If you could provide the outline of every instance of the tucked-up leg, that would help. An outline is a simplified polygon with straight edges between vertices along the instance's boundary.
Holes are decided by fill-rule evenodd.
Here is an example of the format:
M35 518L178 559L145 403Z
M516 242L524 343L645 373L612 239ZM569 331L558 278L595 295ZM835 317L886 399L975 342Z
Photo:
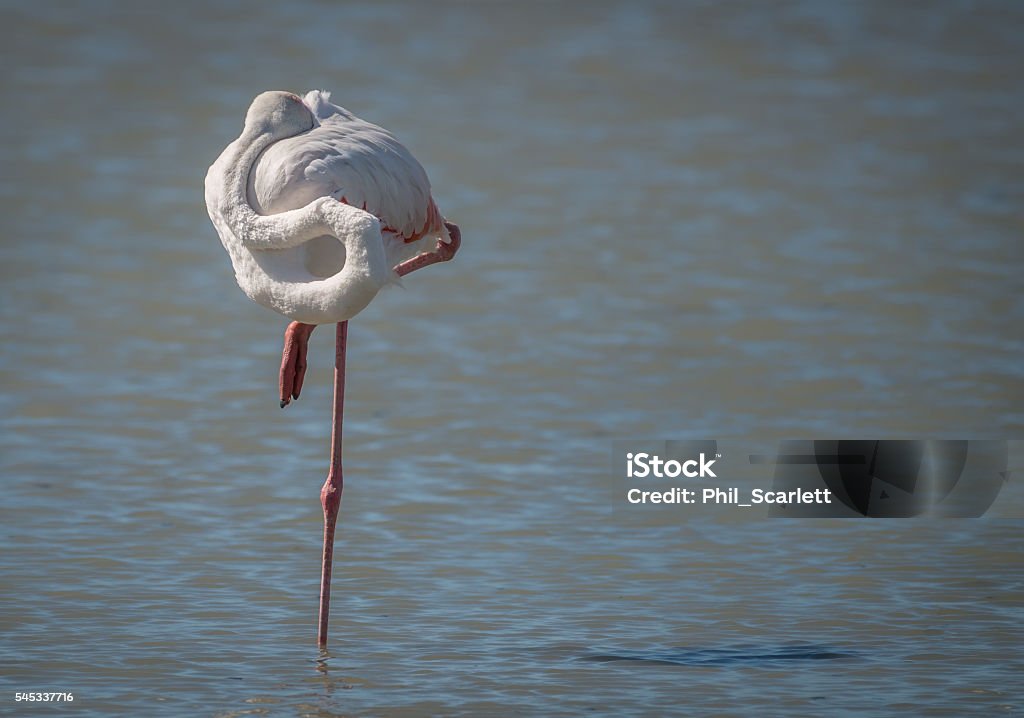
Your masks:
M419 269L437 263L452 260L461 245L461 233L459 228L454 222L444 221L445 225L449 231L451 242L447 243L438 240L435 251L423 253L398 265L394 269L401 277Z
M289 404L291 400L299 397L307 367L306 357L309 338L316 326L293 321L288 327L284 336L284 344L279 379L280 405L282 409Z

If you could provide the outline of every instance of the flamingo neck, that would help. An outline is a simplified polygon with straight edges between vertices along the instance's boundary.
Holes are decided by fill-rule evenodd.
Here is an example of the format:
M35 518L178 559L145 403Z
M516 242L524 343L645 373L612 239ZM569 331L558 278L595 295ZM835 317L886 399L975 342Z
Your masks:
M263 151L275 142L286 138L276 136L273 132L260 130L246 126L241 135L230 147L225 158L224 194L222 200L226 217L232 226L251 226L259 216L250 203L247 194L249 179L253 166Z
M348 320L366 307L380 289L396 279L388 263L379 220L369 213L342 203L328 196L317 198L302 208L266 215L259 214L248 200L249 177L262 152L284 136L246 125L241 136L226 149L208 176L207 199L215 225L222 229L221 237L231 257L239 284L249 297L297 321L315 324ZM344 245L344 264L330 276L313 275L308 261L315 261L317 245L309 242L325 235L333 237Z

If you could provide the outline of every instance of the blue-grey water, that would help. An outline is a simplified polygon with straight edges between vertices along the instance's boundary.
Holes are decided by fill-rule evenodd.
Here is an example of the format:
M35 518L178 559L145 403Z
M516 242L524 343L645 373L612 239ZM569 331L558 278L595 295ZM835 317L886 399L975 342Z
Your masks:
M607 488L611 441L625 437L1021 437L1024 433L1024 91L1024 6L1010 2L564 3L243 3L20 2L0 4L0 690L0 713L13 715L282 716L511 715L997 715L1023 712L1024 562L1020 520L680 521L661 513L630 522L611 512ZM343 496L329 654L315 648L321 516L318 495L328 460L332 331L315 333L303 398L283 412L277 407L276 376L284 320L243 297L203 206L203 177L260 90L315 88L398 135L428 168L442 212L462 225L465 247L453 263L424 270L381 296L351 324ZM15 692L71 691L74 703L17 703Z

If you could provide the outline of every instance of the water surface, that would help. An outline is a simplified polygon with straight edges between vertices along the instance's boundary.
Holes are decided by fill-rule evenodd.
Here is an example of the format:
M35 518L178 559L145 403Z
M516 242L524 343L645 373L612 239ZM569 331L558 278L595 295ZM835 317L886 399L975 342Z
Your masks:
M214 2L145 8L122 3L3 4L0 209L0 711L18 715L663 715L991 715L1019 712L1024 578L1020 522L991 520L687 522L658 515L630 523L611 513L606 487L613 438L1021 437L1024 426L1024 245L1022 241L1024 12L1013 2L710 4L424 4ZM441 209L464 227L465 245L455 262L420 273L380 297L350 325L344 499L337 554L331 651L321 658L314 644L321 518L318 495L328 460L332 331L314 334L304 397L284 412L276 407L276 373L284 321L241 295L202 203L202 178L260 90L327 88L354 113L392 129L428 168ZM15 705L14 691L73 691L71 706Z

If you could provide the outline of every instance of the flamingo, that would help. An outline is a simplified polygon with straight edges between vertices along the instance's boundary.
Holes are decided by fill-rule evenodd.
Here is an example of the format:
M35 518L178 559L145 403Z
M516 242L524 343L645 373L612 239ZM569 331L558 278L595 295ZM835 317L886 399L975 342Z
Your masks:
M316 89L303 96L277 90L258 94L247 111L241 135L225 149L208 171L204 185L208 212L232 263L239 286L251 299L293 320L286 329L279 378L280 407L284 408L300 395L307 367L306 354L310 335L318 324L336 323L334 390L330 468L320 494L324 517L324 529L317 645L323 650L327 644L334 537L343 488L341 450L348 321L366 307L381 288L418 269L452 259L462 242L459 227L443 218L432 198L428 176L410 152L387 131L363 120L330 101L330 93Z

